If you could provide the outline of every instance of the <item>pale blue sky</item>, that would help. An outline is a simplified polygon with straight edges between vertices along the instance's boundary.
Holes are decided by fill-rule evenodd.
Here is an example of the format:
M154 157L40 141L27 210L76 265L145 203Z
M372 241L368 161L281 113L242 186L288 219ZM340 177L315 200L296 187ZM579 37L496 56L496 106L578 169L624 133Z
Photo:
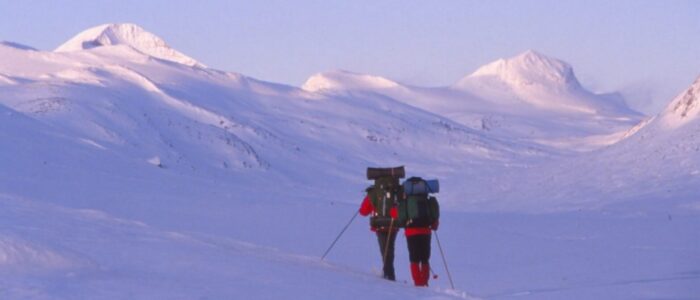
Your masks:
M583 85L597 92L622 91L633 106L648 113L655 113L700 75L700 1L450 1L365 1L359 0L337 1L176 1L172 0L66 1L28 1L0 0L0 39L24 44L44 50L51 50L84 29L104 23L126 22L135 23L163 38L173 47L213 68L238 72L261 79L298 86L315 73L336 68L379 75L410 84L425 86L449 85L482 65L501 57L511 57L530 48L571 63Z

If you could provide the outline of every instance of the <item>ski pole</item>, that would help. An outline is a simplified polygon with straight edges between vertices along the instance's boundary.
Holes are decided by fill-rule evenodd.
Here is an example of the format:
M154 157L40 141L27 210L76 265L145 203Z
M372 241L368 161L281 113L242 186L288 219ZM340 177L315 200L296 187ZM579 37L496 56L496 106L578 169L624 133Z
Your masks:
M391 240L391 235L393 234L392 230L393 230L394 219L392 217L390 224L384 249L383 254L383 265L386 265L387 256L389 247L389 243Z
M429 267L431 274L432 272L433 279L437 279L438 278L438 274L436 274L432 268L432 266Z
M452 288L453 290L455 289L451 275L449 271L448 267L443 250L438 236L437 231L435 231L435 235L438 246L444 265L449 280Z
M322 257L321 260L324 260L327 255L331 250L336 243L347 229L359 213L359 210L355 212L355 213L347 224L342 230L339 234L326 251Z

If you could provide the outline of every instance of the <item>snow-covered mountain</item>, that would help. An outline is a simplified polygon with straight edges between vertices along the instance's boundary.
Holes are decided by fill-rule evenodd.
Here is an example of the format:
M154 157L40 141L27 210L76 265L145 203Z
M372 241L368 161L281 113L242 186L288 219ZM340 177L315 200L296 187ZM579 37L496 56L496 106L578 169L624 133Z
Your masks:
M191 66L198 66L203 67L203 65L195 60L171 48L159 37L149 32L134 24L122 23L117 24L105 24L88 29L78 34L54 50L57 52L64 52L75 51L110 45L127 45L150 56Z
M639 115L627 107L622 97L617 94L605 95L596 95L586 90L578 81L571 66L563 61L530 50L512 58L506 59L500 59L484 66L458 81L452 88L460 90L465 90L487 99L493 99L502 101L506 104L512 105L525 104L537 107L538 109L576 113L597 114L604 115L609 114L621 116L628 115Z
M592 152L540 164L526 170L521 170L497 179L503 182L511 182L518 178L525 179L518 185L503 186L500 194L509 199L508 203L494 204L499 207L508 207L516 209L533 208L530 199L542 199L538 209L561 209L562 205L570 209L575 207L584 208L610 206L617 201L619 206L645 207L663 206L669 211L700 208L700 192L697 188L700 184L700 118L698 118L698 101L700 93L700 77L687 89L674 98L664 110L656 116L628 130L623 140L610 146ZM585 191L574 189L565 189L561 187L585 185ZM573 202L566 199L578 199ZM495 203L483 203L487 206Z
M50 128L55 134L69 137L71 143L82 145L92 151L97 160L120 161L125 165L149 166L148 161L157 161L169 172L191 174L218 174L224 178L256 181L270 175L290 185L314 182L317 175L326 178L347 178L366 165L402 164L406 161L415 161L414 170L426 169L438 161L447 166L466 160L468 165L490 161L511 162L518 157L530 158L545 155L544 151L535 145L494 138L448 119L380 95L370 95L360 98L347 95L328 95L306 92L297 88L265 82L234 73L156 60L125 39L123 43L67 52L45 52L0 46L0 55L9 59L0 62L0 73L6 74L7 84L0 86L0 103ZM341 180L328 182L338 187L319 192L357 189ZM431 145L446 145L437 157ZM68 184L91 178L72 179L64 173ZM34 155L16 159L30 163ZM351 182L363 182L362 178L355 177ZM19 185L8 185L9 189L16 190Z
M659 117L659 121L672 128L676 128L692 122L697 122L700 114L700 78L698 78L689 88L679 95L673 100Z
M209 68L167 46L162 39L133 24L112 24L88 29L50 53L10 42L0 43L0 231L0 298L65 299L243 298L382 299L397 297L412 299L495 299L552 297L556 299L681 298L697 294L697 197L698 161L697 82L662 114L633 128L642 118L614 96L596 95L582 88L566 63L532 52L490 64L450 87L428 88L409 86L381 77L338 71L316 74L301 89ZM413 289L403 284L378 281L370 270L377 267L376 241L364 224L351 226L325 263L318 258L356 209L367 181L363 177L366 166L406 165L409 175L440 178L442 217L440 233L458 287L469 292L449 289L445 276L432 280L430 289ZM406 270L405 244L399 239L396 264L399 279L411 279ZM433 254L433 268L443 276L437 255ZM655 229L638 236L637 225Z
M501 59L486 65L449 87L425 88L404 85L383 77L342 71L335 71L317 74L309 78L301 88L308 91L333 94L352 93L358 97L368 94L379 94L446 117L473 129L486 132L490 135L506 139L527 141L567 151L589 151L618 141L628 129L641 121L643 116L629 108L619 94L595 94L582 87L574 75L572 67L561 61L530 50L511 59Z

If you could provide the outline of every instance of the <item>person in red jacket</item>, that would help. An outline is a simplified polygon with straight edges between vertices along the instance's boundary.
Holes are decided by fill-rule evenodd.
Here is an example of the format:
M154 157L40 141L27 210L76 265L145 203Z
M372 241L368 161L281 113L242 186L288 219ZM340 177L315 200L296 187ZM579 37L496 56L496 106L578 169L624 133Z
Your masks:
M378 241L383 264L383 278L388 280L395 281L394 258L394 247L398 229L398 222L393 222L398 216L396 207L395 206L390 209L390 214L392 221L389 226L384 226L380 227L372 226L371 230L376 233ZM375 216L377 212L371 200L371 192L373 188L371 185L366 191L368 193L362 202L359 213L363 216L367 216L371 214Z
M429 226L421 227L413 227L407 226L404 230L408 247L411 273L415 286L428 286L428 282L430 277L430 266L429 261L431 253L431 230L437 230L439 224L439 220L435 220L435 222Z

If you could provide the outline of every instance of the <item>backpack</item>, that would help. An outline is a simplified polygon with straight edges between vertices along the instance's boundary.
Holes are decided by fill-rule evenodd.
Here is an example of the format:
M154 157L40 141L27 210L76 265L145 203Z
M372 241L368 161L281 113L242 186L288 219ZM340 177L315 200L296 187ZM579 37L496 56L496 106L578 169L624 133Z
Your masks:
M398 203L398 220L401 225L407 227L430 227L435 221L439 219L439 204L436 198L428 194L439 192L439 184L437 180L426 181L419 177L412 177L403 182L403 188L405 196Z
M405 176L405 170L403 166L387 168L377 168L367 167L367 179L371 180L375 180L381 177L385 177L404 178Z
M398 178L385 176L383 177L376 178L374 186L369 193L370 199L375 210L370 218L370 225L375 228L380 229L385 229L391 227L398 228L398 222L391 217L390 213L392 208L396 206L402 194L402 189Z

